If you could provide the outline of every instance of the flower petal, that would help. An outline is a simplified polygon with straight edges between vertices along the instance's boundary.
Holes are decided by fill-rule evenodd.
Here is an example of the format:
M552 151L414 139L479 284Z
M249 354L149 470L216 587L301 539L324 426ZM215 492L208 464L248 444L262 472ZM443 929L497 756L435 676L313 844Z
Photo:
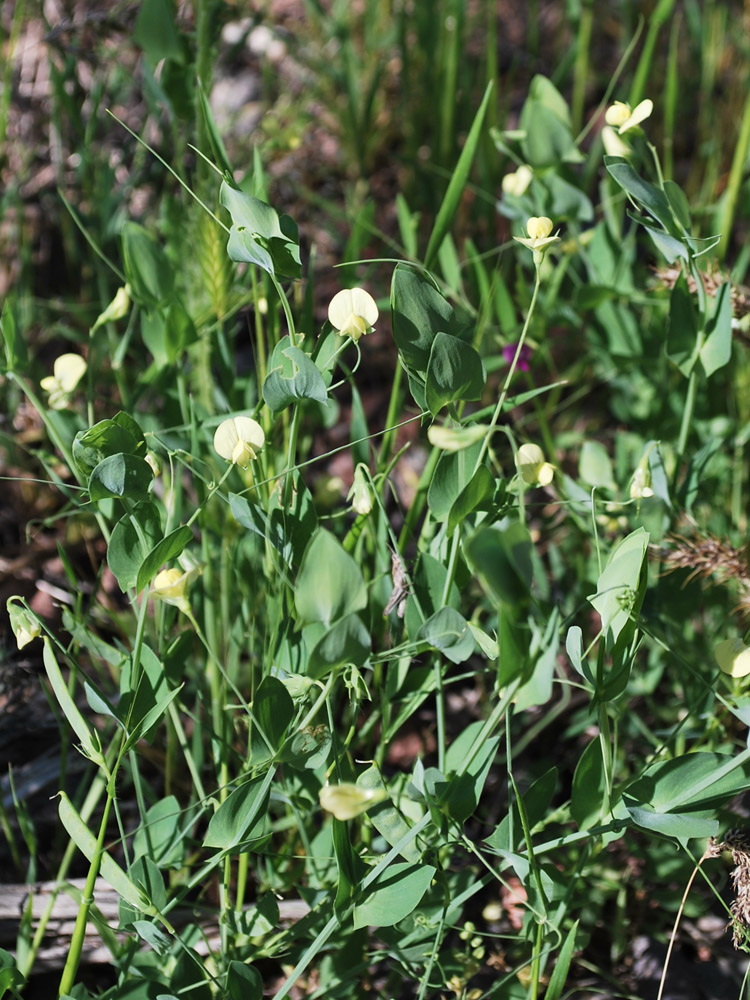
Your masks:
M373 327L379 316L379 312L375 301L367 291L361 288L340 290L330 302L328 310L328 319L332 326L341 333L352 335L356 339L369 328ZM362 323L356 319L364 321L366 329L362 329Z
M605 122L609 125L617 128L623 125L631 115L630 105L626 102L616 101L605 111Z
M73 392L86 370L87 366L85 359L78 354L66 353L57 358L53 365L54 376L57 380L62 391L68 393Z
M637 126L651 115L653 111L653 101L649 99L645 99L638 104L624 123L620 127L620 134L621 134Z

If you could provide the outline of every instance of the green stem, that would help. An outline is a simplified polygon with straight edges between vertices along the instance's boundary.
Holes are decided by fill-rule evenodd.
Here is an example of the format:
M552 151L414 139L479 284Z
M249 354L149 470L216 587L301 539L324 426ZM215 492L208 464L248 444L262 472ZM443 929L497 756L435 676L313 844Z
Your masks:
M397 428L396 424L397 416L401 403L401 386L403 371L401 364L397 363L394 375L385 425L387 429L384 435L378 463L378 472L382 472L388 463Z
M94 900L95 883L99 873L104 846L109 813L113 800L109 785L94 855L91 861L79 909L59 987L59 996L69 995L73 987L82 952L89 912Z
M699 376L698 362L697 361L690 373L685 402L683 409L680 431L676 450L675 481L679 473L680 464L686 449L696 402Z
M510 384L519 361L532 316L534 312L541 282L540 263L536 264L536 277L532 297L514 357L509 369L501 394L490 422L488 430L475 464L475 472L479 469L488 449L491 437L500 417L509 390Z

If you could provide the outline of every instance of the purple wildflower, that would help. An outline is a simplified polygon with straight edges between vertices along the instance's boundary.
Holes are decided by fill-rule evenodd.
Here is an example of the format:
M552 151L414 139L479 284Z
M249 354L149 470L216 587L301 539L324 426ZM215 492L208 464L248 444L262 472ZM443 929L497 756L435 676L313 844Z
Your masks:
M531 349L524 343L521 350L517 366L517 370L524 371L529 371L529 363L532 353ZM512 364L518 348L518 342L507 344L502 350L502 354L505 361L508 365Z

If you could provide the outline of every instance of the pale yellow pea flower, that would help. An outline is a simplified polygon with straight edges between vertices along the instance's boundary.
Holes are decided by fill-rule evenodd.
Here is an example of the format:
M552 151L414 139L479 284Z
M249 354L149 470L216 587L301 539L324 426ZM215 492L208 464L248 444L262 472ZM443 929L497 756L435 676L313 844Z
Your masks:
M630 487L630 498L637 500L654 497L654 492L651 486L651 474L648 465L648 460L646 457L645 464L641 462L634 473Z
M190 606L186 595L189 586L192 582L201 572L200 568L195 568L184 570L176 568L161 570L154 579L151 588L151 597L176 607L185 614L189 614Z
M332 814L339 820L346 820L354 818L373 806L384 800L387 796L383 790L361 788L355 784L346 782L334 785L326 785L319 790L319 799L321 807Z
M64 409L87 368L87 364L84 358L77 354L67 353L56 358L53 367L53 375L45 377L40 381L40 385L43 390L49 393L49 404L52 409Z
M717 644L714 650L714 655L721 671L733 677L738 678L750 675L750 647L746 646L739 638L723 640Z
M538 445L531 443L521 445L517 452L515 460L519 475L524 483L530 486L548 486L554 478L554 466L545 460L544 453Z
M113 299L103 312L98 317L92 328L92 332L105 323L117 321L125 317L129 311L131 303L130 294L130 286L127 284L118 289Z
M11 626L19 651L42 634L42 629L37 617L20 603L20 598L14 596L7 599L6 606Z
M251 460L255 459L264 445L265 437L263 430L259 423L251 418L243 416L229 418L220 423L216 430L213 443L216 451L221 457L243 468L247 468Z
M361 288L339 290L330 302L328 310L328 318L333 328L337 330L342 336L349 336L355 343L363 335L371 332L379 316L379 312L375 301L369 293Z
M506 174L502 179L501 185L504 193L517 197L521 197L528 188L533 178L533 171L528 165L523 164L514 172Z
M639 125L652 114L654 105L652 100L644 99L633 110L628 103L617 101L606 110L605 117L605 122L613 128L617 128L620 135Z
M556 235L551 235L553 227L552 220L547 217L529 217L526 225L527 237L514 237L515 240L540 255L553 243L558 242L560 238Z
M609 125L602 126L601 134L602 142L607 155L625 157L630 156L632 152L631 148L619 135L615 128Z
M352 510L361 515L366 515L371 512L373 505L373 499L372 490L364 469L360 462L356 467L354 473L354 477L352 486L347 495L347 500L351 500Z

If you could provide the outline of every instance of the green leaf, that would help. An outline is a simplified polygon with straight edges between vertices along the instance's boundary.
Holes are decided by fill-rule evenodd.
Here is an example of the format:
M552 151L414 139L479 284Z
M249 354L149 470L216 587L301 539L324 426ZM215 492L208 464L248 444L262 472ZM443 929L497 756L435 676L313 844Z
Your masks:
M149 499L154 480L153 471L144 459L128 454L109 455L94 468L89 478L88 489L92 502L112 497L125 498L136 501L145 501Z
M579 459L579 476L586 483L591 486L603 487L613 491L617 489L614 479L611 459L605 447L599 442L592 440L585 440L581 448Z
M107 550L107 561L110 569L115 576L123 593L135 586L139 569L145 558L162 537L162 531L158 509L154 503L142 502L135 505L132 512L125 514L115 526L112 532Z
M354 905L354 929L370 926L376 927L391 926L403 919L417 907L428 888L436 871L433 866L396 862L389 866L363 899Z
M369 656L371 647L370 635L358 615L353 613L338 621L331 627L327 627L320 623L309 624L302 632L310 650L307 666L307 674L316 679L325 675L334 667L347 663L362 665Z
M136 589L138 593L153 580L163 564L177 558L193 538L192 530L188 526L184 525L175 529L157 543L145 557L139 569L136 582Z
M326 530L319 528L306 548L294 590L295 605L299 621L303 624L318 622L329 626L356 611L363 609L367 603L367 594L362 574L354 559L347 554L339 542Z
M293 509L279 507L280 499L276 491L271 498L268 513L259 505L238 494L229 494L230 509L238 522L269 542L290 568L296 569L307 545L317 526L317 518L312 497L297 473L294 473Z
M298 227L289 216L279 214L269 205L228 184L226 180L221 184L220 201L229 211L233 221L227 249L231 260L254 263L270 274L297 278L301 277Z
M498 652L497 685L501 688L528 674L528 669L530 665L528 631L518 622L519 608L506 601L501 601L498 613Z
M500 737L490 737L475 751L475 745L478 737L484 730L484 722L475 722L466 727L448 748L445 761L448 784L443 800L450 815L459 823L463 823L476 811L490 769L496 754Z
M223 174L233 176L233 170L226 149L215 121L211 107L200 77L197 80L198 95L203 119L211 147L211 151L215 162Z
M537 169L560 165L564 162L581 162L582 158L573 136L568 105L550 79L538 74L532 81L520 117L521 146L526 162Z
M89 759L100 766L104 766L104 760L100 741L97 731L90 728L74 701L63 678L49 639L44 637L43 660L48 680L63 713L69 724L78 738L83 752Z
M446 403L461 400L472 400L480 397L486 380L486 375L481 358L475 349L458 338L438 331L432 343L426 374L426 400L431 413L435 416Z
M175 796L169 795L155 803L147 812L141 825L136 831L133 840L133 854L135 858L148 856L161 868L179 869L183 864L187 845L185 835L180 825L183 813Z
M549 207L545 213L556 220L564 219L581 223L589 223L593 221L594 215L593 205L585 193L577 186L567 181L555 172L545 177L545 184L549 192Z
M398 264L393 273L391 288L391 313L393 335L398 349L406 365L420 372L426 372L428 366L432 344L436 334L441 331L453 335L459 332L453 308L427 277L410 267Z
M559 1000L566 983L575 946L579 923L577 919L570 929L563 944L557 961L544 994L545 1000Z
M263 1000L263 981L259 971L255 968L238 961L234 960L229 962L227 969L227 989L226 1000Z
M527 133L521 145L526 162L537 170L557 166L567 161L574 161L579 158L578 152L570 126L552 110L530 96L525 103L522 111L521 124Z
M700 352L700 359L707 377L728 364L731 357L732 343L732 318L731 287L729 282L725 282L720 287L714 300L707 328L707 338Z
M552 694L553 680L559 645L558 635L559 617L555 608L547 624L540 648L530 669L530 675L523 685L517 690L514 700L515 711L521 713L529 708L547 704ZM532 620L531 626L533 634L539 629Z
M486 658L493 661L497 659L499 650L497 640L492 638L478 626L472 622L468 622L468 626L479 648Z
M262 679L255 692L252 701L252 706L250 764L254 767L273 758L280 748L289 725L294 715L294 704L285 687L277 678L268 675Z
M668 200L663 191L654 185L642 179L628 160L622 157L610 156L604 156L605 167L613 178L639 206L646 210L655 219L659 222L669 235L679 238L679 234L676 230Z
M0 336L3 342L5 353L5 371L11 371L23 370L26 366L27 356L25 342L20 330L15 305L15 301L10 295L5 298L0 316Z
M635 213L628 211L627 216L643 227L647 232L657 249L664 257L667 263L671 264L678 259L689 260L690 254L688 240L675 237L662 230L648 224L643 217Z
M459 494L451 507L448 519L447 529L448 535L452 535L454 529L470 514L480 507L493 495L495 484L491 471L485 465L481 465L477 470L470 481Z
M457 164L450 181L443 201L440 207L428 244L424 259L425 267L430 268L437 256L438 251L452 223L466 185L473 160L480 141L483 123L492 90L492 80L487 86L480 106L476 114Z
M61 821L69 836L90 863L98 856L100 860L100 875L122 899L140 912L156 917L158 913L142 891L136 886L122 869L107 852L99 853L97 840L78 814L65 792L58 792L59 800L58 808Z
M389 798L368 811L368 817L370 821L391 847L403 842L410 830L410 826ZM387 792L379 769L374 765L358 776L356 785L365 789ZM412 841L408 841L400 848L400 852L405 861L414 863L419 861L421 854L419 847Z
M166 907L167 900L163 877L155 863L146 855L135 860L129 871L129 877L149 902L152 908L160 912Z
M289 337L285 336L275 347L268 365L268 373L263 385L263 399L273 412L278 412L291 403L303 399L312 399L322 404L326 404L328 400L327 388L323 377L313 361L302 350L290 344Z
M281 761L290 763L293 767L303 770L315 770L326 763L328 759L332 742L331 734L327 727L323 725L308 726L298 732L284 744L280 757Z
M440 610L426 621L417 633L416 640L426 642L443 653L452 663L463 663L474 652L475 646L473 635L462 615L453 608L447 607Z
M354 851L346 822L333 819L331 825L333 846L337 870L337 888L334 903L334 910L340 912L347 908L363 879L366 870L364 864L358 855Z
M123 226L122 235L123 261L132 299L148 311L171 300L174 287L174 273L171 265L163 250L156 241L142 226L130 221Z
M667 344L667 355L684 376L688 377L695 363L698 334L698 318L694 302L694 297L690 294L684 272L680 274L670 294L670 307Z
M595 737L587 746L580 757L574 773L571 797L571 814L581 830L587 829L599 822L605 797L606 781L601 742Z
M15 997L19 997L21 995L15 991L15 987L22 987L25 981L24 977L16 966L16 961L10 953L0 947L0 999L4 996L9 988Z
M133 38L137 45L142 48L151 67L165 59L183 60L183 51L178 30L176 25L173 4L168 0L145 0L141 4L136 20Z
M691 226L690 213L690 208L688 200L681 188L673 180L665 180L663 184L664 191L675 218L685 231L689 231Z
M716 835L720 826L715 811L736 795L750 788L750 751L745 751L738 755L704 752L690 753L678 758L652 765L623 792L623 801L630 816L639 826L682 841Z
M750 751L746 750L737 755L709 752L689 753L677 758L656 763L648 767L642 776L628 786L623 796L629 809L632 805L646 806L658 813L685 813L689 811L720 807L735 795L750 789Z
M73 440L72 451L75 462L82 474L88 478L100 462L107 457L122 453L145 459L147 451L145 439L139 426L134 419L127 414L120 412L114 418L102 420L87 430L78 432Z
M259 839L265 835L271 770L265 775L258 776L245 782L233 790L211 818L203 843L204 847L237 853L238 848L245 849L249 841Z
M165 309L160 308L141 315L141 335L145 345L151 353L158 368L163 368L177 363L183 351L197 340L198 334L190 316L179 301L173 299Z
M528 529L515 520L505 528L482 527L467 540L465 547L466 558L475 571L483 576L496 598L501 601L513 605L519 603L529 594L532 578L532 565L531 560L532 544Z
M614 644L625 627L638 612L642 601L641 574L649 542L649 534L642 528L638 528L615 546L597 583L597 593L587 598L601 616L603 633L608 634L608 643Z
M457 452L443 452L440 456L428 490L428 503L432 516L438 521L449 520L455 504L457 515L461 508L459 501L467 490L466 498L469 503L474 492L469 488L475 477L476 462L482 447L482 442L475 442L473 445ZM481 478L477 480L476 486L481 490L485 481L484 475L480 474Z

